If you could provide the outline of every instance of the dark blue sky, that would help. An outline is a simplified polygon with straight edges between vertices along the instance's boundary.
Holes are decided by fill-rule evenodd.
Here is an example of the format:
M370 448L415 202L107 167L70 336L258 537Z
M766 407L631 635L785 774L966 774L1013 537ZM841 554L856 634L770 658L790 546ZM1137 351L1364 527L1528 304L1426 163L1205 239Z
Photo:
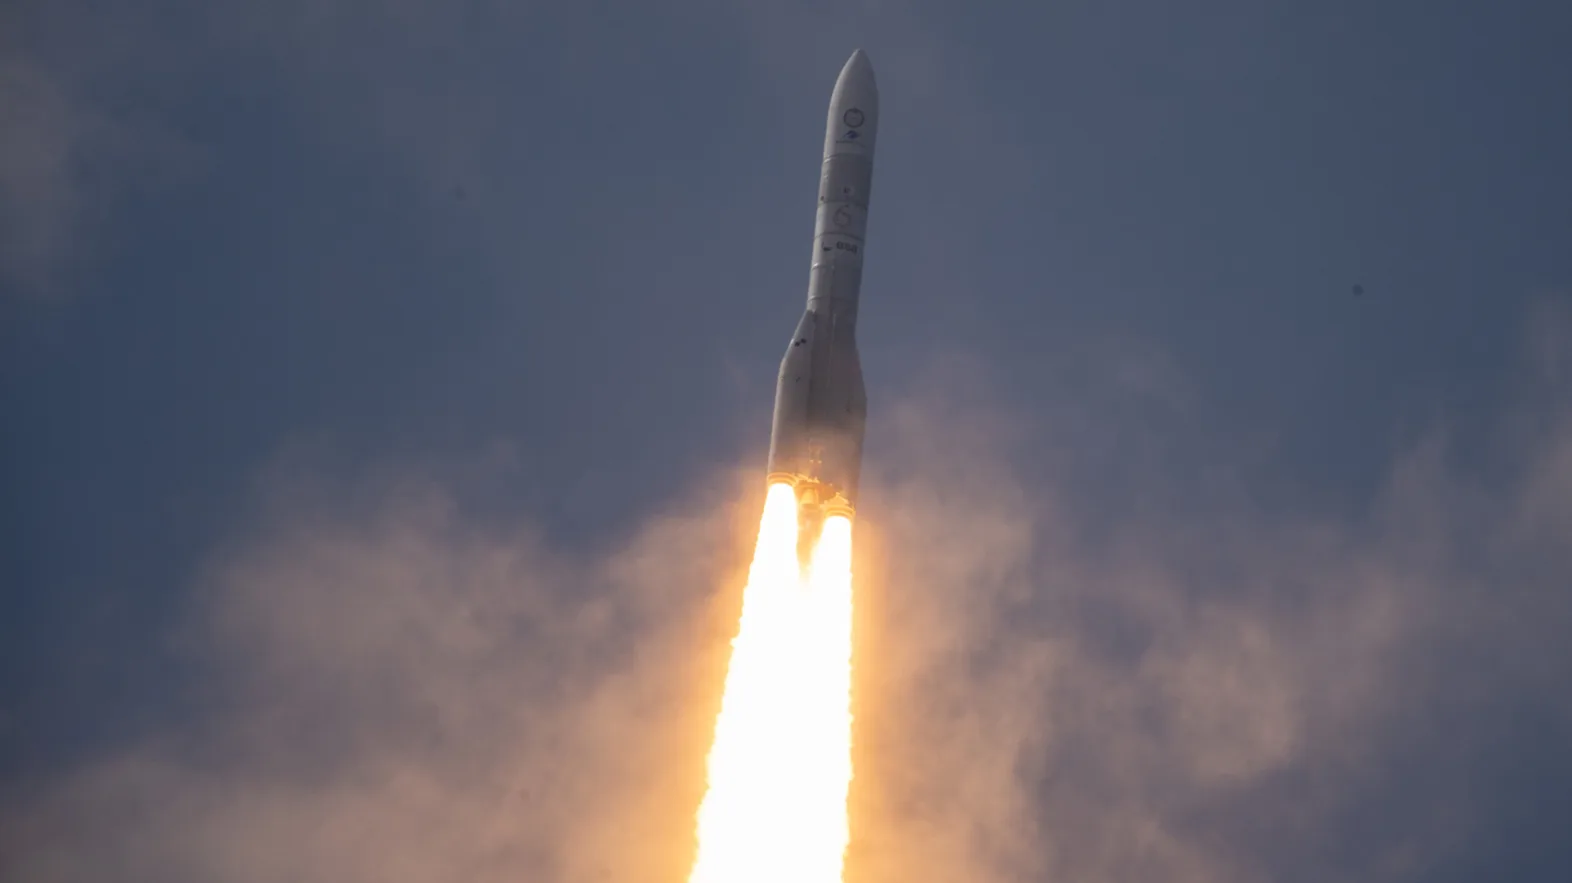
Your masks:
M695 499L738 501L736 470L763 464L774 370L803 300L825 102L839 64L859 45L873 57L883 104L861 334L870 398L868 521L888 524L891 561L918 555L905 506L977 501L980 486L1010 490L982 499L1027 575L1001 599L1085 618L1077 659L1123 658L1080 683L1138 684L1169 646L1212 647L1210 627L1091 591L1159 572L1177 610L1221 603L1295 673L1293 747L1218 794L1211 778L1150 786L1170 851L1079 863L1070 841L1036 868L1167 879L1566 879L1568 810L1571 654L1553 637L1572 624L1568 382L1561 316L1572 280L1572 13L1552 3L719 3L245 2L21 2L0 13L0 396L5 404L0 592L0 773L18 783L7 816L67 819L66 851L122 855L78 818L108 811L64 786L123 758L215 725L214 695L252 696L213 672L245 669L255 657L211 637L204 597L233 598L226 563L293 548L275 536L298 510L352 532L381 522L386 486L439 487L441 537L530 533L555 567L593 569ZM1342 591L1375 579L1407 624L1381 639L1378 714L1321 706L1312 664L1342 645L1284 612L1304 603L1349 615ZM1065 795L1130 797L1126 782L1041 773L1038 825L1063 818ZM131 862L151 879L252 879L235 864L198 865L155 850ZM1096 750L1100 736L1041 747L1038 757ZM1037 569L1056 554L1081 563L1045 583ZM1073 828L1117 841L1107 818L1075 818ZM275 501L278 485L315 487L300 504ZM730 547L729 526L695 548ZM1325 739L1360 743L1324 757Z

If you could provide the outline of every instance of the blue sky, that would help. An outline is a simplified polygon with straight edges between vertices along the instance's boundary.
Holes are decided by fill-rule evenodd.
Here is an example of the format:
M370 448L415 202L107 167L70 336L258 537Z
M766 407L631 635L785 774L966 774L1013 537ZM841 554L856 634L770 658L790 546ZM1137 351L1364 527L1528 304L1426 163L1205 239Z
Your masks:
M681 878L714 691L757 504L775 369L803 300L825 104L846 55L867 49L882 92L860 339L871 404L860 559L866 614L852 879L1061 880L1564 879L1568 870L1571 627L1572 353L1572 118L1565 112L1572 13L1537 3L718 3L154 2L122 6L60 0L0 12L0 391L6 407L0 584L0 771L0 845L23 879L273 880L418 880L463 866L477 879Z

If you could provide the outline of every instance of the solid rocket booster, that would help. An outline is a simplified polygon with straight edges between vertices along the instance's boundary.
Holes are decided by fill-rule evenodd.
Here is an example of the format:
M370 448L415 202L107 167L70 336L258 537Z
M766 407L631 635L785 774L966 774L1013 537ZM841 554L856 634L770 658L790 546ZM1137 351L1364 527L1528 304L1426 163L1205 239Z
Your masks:
M768 470L770 482L792 482L802 505L820 507L820 512L851 514L855 507L866 418L866 397L855 337L878 114L878 95L872 67L864 51L854 51L836 80L829 107L806 307L781 363L775 402Z

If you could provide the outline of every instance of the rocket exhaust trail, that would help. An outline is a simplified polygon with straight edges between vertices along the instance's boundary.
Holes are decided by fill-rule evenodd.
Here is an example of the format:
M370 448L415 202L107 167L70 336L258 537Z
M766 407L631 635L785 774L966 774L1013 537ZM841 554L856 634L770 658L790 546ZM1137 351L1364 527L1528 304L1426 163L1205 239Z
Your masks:
M858 49L837 78L829 108L807 305L780 366L771 438L766 502L707 766L709 788L696 817L698 848L689 883L840 883L848 838L847 797L851 779L852 527L867 406L854 335L879 103L868 57Z
M796 505L790 485L771 485L762 521L708 764L709 789L698 812L698 851L689 883L839 883L848 835L846 802L851 775L851 636L850 523L843 515L828 518L806 573L798 567Z

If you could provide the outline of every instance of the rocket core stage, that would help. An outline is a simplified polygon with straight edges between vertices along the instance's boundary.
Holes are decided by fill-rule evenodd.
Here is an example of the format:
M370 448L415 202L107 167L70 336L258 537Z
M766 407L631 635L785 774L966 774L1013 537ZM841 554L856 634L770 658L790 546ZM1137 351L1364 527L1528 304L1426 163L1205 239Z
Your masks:
M878 95L872 67L864 51L854 51L836 80L829 107L806 308L782 359L775 401L767 481L793 484L805 518L816 522L831 514L854 514L859 476L867 405L855 335L878 116Z

